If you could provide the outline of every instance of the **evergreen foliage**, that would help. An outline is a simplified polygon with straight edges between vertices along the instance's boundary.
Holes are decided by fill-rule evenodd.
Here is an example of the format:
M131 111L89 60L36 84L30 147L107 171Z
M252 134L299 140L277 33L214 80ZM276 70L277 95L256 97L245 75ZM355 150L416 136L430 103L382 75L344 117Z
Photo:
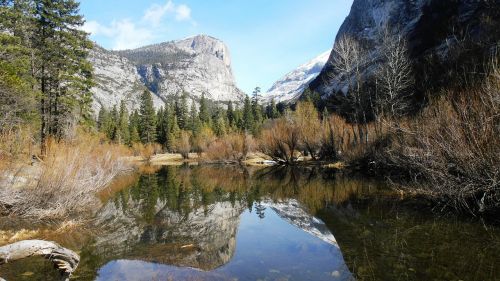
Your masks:
M145 90L141 96L141 100L139 114L139 127L138 125L140 137L143 143L152 143L156 141L156 115L151 94L149 91Z

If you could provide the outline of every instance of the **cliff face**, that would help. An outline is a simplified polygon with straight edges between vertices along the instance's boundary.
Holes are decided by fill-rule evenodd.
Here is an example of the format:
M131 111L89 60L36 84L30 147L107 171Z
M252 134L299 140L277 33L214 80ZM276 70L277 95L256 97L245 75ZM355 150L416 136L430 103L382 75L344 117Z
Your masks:
M454 75L450 69L457 66L464 67L471 64L480 64L482 59L497 46L500 39L500 1L496 0L488 1L477 1L457 0L453 1L433 0L354 0L350 13L339 30L336 38L336 42L344 36L349 36L360 42L373 63L365 66L365 70L377 63L377 59L380 55L381 44L379 39L385 28L389 27L392 33L397 33L407 38L410 58L414 61L415 74L420 81L425 76L434 85L443 85ZM335 75L332 53L321 73L310 85L310 89L320 93L324 97L334 94L339 91L342 84L341 78ZM421 85L422 88L430 85Z
M230 55L227 46L220 40L204 35L200 35L190 38L148 46L132 50L113 52L97 47L91 52L89 58L94 67L96 85L92 90L94 97L94 111L103 106L108 108L119 103L122 99L126 100L130 108L137 108L139 95L146 89L153 93L155 106L159 107L166 101L177 95L185 93L196 102L204 92L207 99L224 102L230 101L241 102L245 95L236 85L232 72Z
M158 200L152 209L148 209L143 200L134 200L130 198L126 206L112 201L108 202L102 209L96 218L96 229L101 229L100 235L96 238L95 245L107 257L119 256L123 258L130 258L185 267L192 267L204 270L211 270L228 263L234 254L236 243L236 234L240 219L240 215L246 207L238 204L234 206L228 202L216 203L205 208L194 209L187 215L176 210L172 210L167 207L165 202ZM148 222L141 215L146 208L151 214L152 222Z

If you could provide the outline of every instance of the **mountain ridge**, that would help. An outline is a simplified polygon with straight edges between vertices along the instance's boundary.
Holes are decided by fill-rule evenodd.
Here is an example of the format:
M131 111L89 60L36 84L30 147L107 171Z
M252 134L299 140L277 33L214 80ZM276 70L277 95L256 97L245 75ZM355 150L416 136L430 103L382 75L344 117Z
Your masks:
M197 102L204 93L206 98L217 102L242 102L245 95L237 86L232 72L229 48L220 40L214 37L206 35L195 35L187 38L148 45L134 49L118 51L110 51L98 46L91 51L89 58L94 68L96 84L92 89L95 100L93 107L95 111L102 106L109 108L125 100L129 108L137 108L140 94L147 88L153 95L155 107L160 107L168 101L182 94L186 93L190 99Z

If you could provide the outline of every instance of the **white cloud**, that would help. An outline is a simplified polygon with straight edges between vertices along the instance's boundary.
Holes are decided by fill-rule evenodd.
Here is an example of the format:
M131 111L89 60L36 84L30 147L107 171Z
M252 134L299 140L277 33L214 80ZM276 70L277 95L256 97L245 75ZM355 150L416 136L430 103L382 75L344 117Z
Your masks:
M169 0L164 5L154 4L149 8L146 11L143 17L144 21L148 22L154 26L158 26L166 15L173 15L177 21L187 21L191 20L191 9L186 5L182 4L178 5Z
M108 26L102 25L95 21L90 21L85 23L83 30L90 33L95 36L102 36L110 38L112 41L112 49L116 50L129 49L149 44L153 38L153 33L150 29L139 27L134 23L128 19L123 19L118 21L114 21Z
M141 19L136 22L126 19L115 20L108 24L102 24L96 21L87 21L82 28L86 32L90 33L94 36L108 38L111 42L111 48L115 50L129 49L150 44L154 40L155 34L163 32L162 23L164 19L168 17L176 21L181 22L189 21L192 25L196 26L196 22L191 18L191 9L187 5L181 4L175 4L172 0L168 0L164 5L153 4L145 11Z
M184 5L179 5L176 9L176 18L178 21L189 20L191 19L191 10L188 6Z

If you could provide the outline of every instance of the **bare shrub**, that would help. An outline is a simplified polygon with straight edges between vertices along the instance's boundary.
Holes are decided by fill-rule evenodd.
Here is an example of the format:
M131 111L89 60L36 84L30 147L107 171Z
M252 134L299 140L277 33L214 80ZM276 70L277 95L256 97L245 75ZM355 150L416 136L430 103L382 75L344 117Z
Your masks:
M127 155L128 149L124 147L99 143L99 139L88 137L81 137L77 141L69 143L49 141L49 152L44 161L38 164L39 175L34 179L36 184L32 186L25 186L18 188L7 186L0 187L0 205L9 206L11 214L22 216L44 218L60 218L75 215L80 212L92 210L100 202L96 196L97 192L107 186L115 176L129 167L123 156Z
M323 121L322 130L322 137L321 141L322 145L321 150L321 158L333 160L343 160L349 162L351 162L362 157L371 151L373 143L377 141L377 139L370 139L367 144L364 142L360 143L358 134L360 130L366 131L367 134L372 135L376 135L376 126L374 123L362 124L355 124L349 123L342 117L336 114L332 114L328 119Z
M205 158L209 160L216 161L235 161L240 162L245 160L248 153L254 150L255 142L252 136L248 134L238 133L240 134L234 133L235 134L230 134L211 143L205 151Z
M313 160L317 160L322 144L322 129L321 123L319 119L319 115L313 103L311 102L298 102L294 116L300 135L300 148L305 151L311 156Z
M292 116L289 115L279 119L269 121L264 127L261 133L260 144L260 148L262 152L270 156L274 161L285 163L291 163L296 162L297 158L295 154L299 144L300 136L300 132L296 123Z
M192 138L192 143L193 149L200 157L203 152L207 150L208 146L216 140L216 136L212 130L209 126L203 126L198 134Z
M188 159L189 157L189 153L191 150L191 144L190 140L191 136L190 132L184 131L183 130L180 134L179 138L175 141L174 147L176 152L181 154L184 159Z
M429 184L418 187L430 195L445 199L446 204L460 210L464 209L474 213L500 208L500 78L498 65L494 65L484 84L465 90L448 90L442 97L432 100L430 105L421 114L418 118L412 119L403 124L396 136L393 144L387 151L388 158L398 166L407 167L413 177L418 181L426 180Z

